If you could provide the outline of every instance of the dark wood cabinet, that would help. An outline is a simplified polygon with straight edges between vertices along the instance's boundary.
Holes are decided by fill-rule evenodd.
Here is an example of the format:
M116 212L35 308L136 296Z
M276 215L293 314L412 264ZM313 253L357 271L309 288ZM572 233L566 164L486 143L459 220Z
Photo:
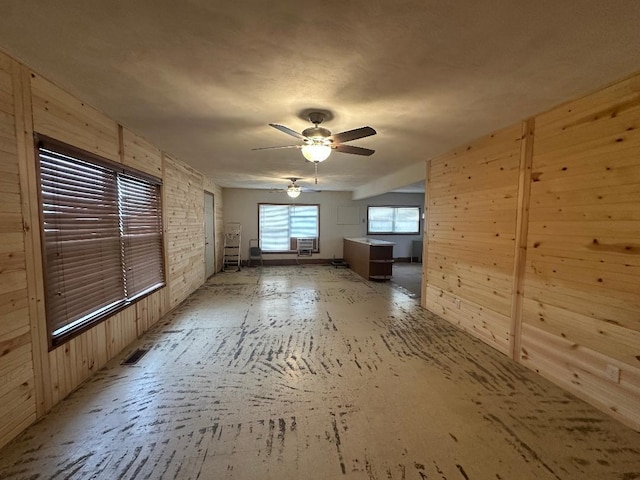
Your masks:
M385 241L365 238L344 238L344 259L349 264L351 269L366 279L379 280L386 280L392 278L393 256L393 249L394 243Z

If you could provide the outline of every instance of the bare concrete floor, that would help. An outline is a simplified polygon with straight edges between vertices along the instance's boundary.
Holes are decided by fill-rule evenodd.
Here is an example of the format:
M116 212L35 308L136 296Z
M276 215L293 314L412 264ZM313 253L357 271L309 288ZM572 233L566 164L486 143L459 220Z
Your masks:
M406 294L412 297L419 302L421 295L422 263L414 263L398 262L393 265L393 275L390 281L401 289L403 289Z
M117 358L0 453L0 478L93 479L415 479L419 480L640 479L640 434L623 426L427 312L390 283L365 282L350 271L323 266L261 267L217 275L132 347L148 346L151 350L134 366L122 366Z

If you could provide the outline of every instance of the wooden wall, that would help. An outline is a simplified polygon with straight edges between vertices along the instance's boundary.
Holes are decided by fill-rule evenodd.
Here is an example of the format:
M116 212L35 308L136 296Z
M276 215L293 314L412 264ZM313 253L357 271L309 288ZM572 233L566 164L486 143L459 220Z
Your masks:
M167 268L170 290L169 304L171 308L177 305L202 284L205 276L204 251L204 188L202 176L188 166L165 155L165 161L164 165L165 173L164 197L166 225L166 239L169 249L172 253Z
M449 153L427 162L427 177L424 285L423 305L525 365L634 428L640 430L640 74Z
M536 118L523 305L521 360L527 365L580 396L589 399L606 410L640 428L640 75L581 99L569 103ZM607 369L620 370L620 382L607 378Z
M520 125L502 131L455 150L430 162L426 223L427 260L425 264L427 277L425 297L429 308L448 320L471 332L504 353L509 349L510 314L512 305L511 284L513 266L521 133Z
M0 403L2 410L0 417L0 445L4 444L3 439L11 439L36 419L36 403L34 381L34 372L29 315L29 303L25 257L25 245L22 221L22 208L20 192L20 168L18 158L15 112L16 102L13 85L13 62L7 57L0 55Z
M120 154L122 163L129 166L158 177L163 178L162 168L163 168L162 152L150 143L126 129L120 126L121 136Z
M170 158L150 143L0 52L0 201L0 448L50 409L162 317L204 282L204 259L203 190L205 183L210 191L222 193L214 183L179 160ZM36 177L36 159L33 142L33 132L41 133L137 169L164 178L163 201L165 228L165 259L167 286L49 352L43 302L44 297ZM215 216L222 218L220 194ZM216 242L221 243L223 229L217 230Z

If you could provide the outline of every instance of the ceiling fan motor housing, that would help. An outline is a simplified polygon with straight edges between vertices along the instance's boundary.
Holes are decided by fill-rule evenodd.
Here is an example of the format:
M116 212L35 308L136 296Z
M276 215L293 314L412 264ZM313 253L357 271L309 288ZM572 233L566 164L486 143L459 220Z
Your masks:
M325 114L321 112L310 112L308 117L310 122L316 125L316 126L323 122L325 118Z
M304 145L291 145L272 147L258 148L253 150L273 149L296 148L301 149L303 156L309 161L316 163L324 161L328 157L332 150L344 153L368 156L372 155L376 151L369 149L345 144L343 143L377 134L372 127L362 127L332 135L331 131L318 125L325 119L325 113L312 111L308 115L310 121L315 125L306 129L301 133L279 124L271 123L268 125L286 134L303 141Z
M314 126L316 127L310 127L306 129L302 132L302 135L310 139L315 140L319 140L323 141L322 143L331 136L331 132L327 129L322 127Z

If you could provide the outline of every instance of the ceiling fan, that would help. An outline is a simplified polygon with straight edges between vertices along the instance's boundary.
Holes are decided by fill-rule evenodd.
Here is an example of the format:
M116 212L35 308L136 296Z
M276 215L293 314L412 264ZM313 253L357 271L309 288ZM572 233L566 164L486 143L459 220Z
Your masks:
M301 178L293 177L286 178L291 182L286 189L272 189L271 192L286 192L289 197L293 198L297 198L303 191L308 192L319 192L316 190L311 190L301 186L296 183Z
M343 143L374 135L377 133L374 129L368 126L355 129L335 134L333 134L328 129L318 126L325 120L325 114L321 112L309 112L309 121L315 125L306 129L299 133L285 126L277 124L268 124L272 127L284 133L303 141L304 143L300 145L292 145L254 148L253 150L296 148L302 150L303 156L310 162L318 163L327 159L332 150L344 153L368 156L372 155L376 151L371 149L349 145Z

